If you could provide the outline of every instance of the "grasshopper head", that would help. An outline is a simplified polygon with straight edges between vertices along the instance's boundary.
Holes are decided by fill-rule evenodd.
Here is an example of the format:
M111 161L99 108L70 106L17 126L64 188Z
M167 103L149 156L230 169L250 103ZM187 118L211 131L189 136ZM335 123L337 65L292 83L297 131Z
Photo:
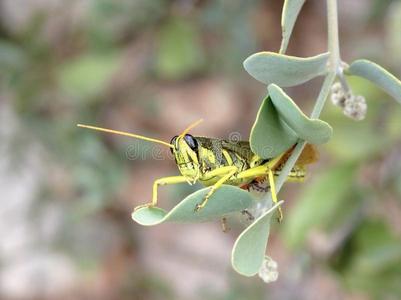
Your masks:
M171 151L175 158L178 167L182 175L188 179L188 182L195 182L199 178L200 174L200 166L199 161L198 150L199 144L195 137L189 134L182 135L173 137L170 143L173 147L171 147Z
M188 183L193 184L200 176L200 168L198 150L199 144L197 140L191 135L186 133L193 128L203 121L202 119L193 123L186 128L183 133L178 136L173 137L170 143L165 142L160 140L136 134L98 127L87 125L79 124L76 126L90 129L116 134L127 136L144 140L161 144L169 147L175 157L177 164L182 175L187 178Z

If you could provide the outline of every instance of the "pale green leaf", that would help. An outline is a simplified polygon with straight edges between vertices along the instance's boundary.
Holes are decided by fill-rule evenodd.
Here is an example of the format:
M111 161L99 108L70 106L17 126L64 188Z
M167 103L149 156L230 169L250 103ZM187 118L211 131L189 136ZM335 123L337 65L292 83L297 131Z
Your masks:
M282 89L275 85L269 85L268 89L271 96L266 97L262 103L251 131L250 138L250 145L253 152L264 158L271 158L276 157L287 150L296 143L298 139L302 139L312 144L320 144L325 143L332 137L332 129L330 125L318 119L311 119L304 114L291 98L282 91Z
M274 212L284 201L281 201L267 211L263 216L259 218L245 230L241 234L235 242L232 252L232 266L237 272L245 276L252 276L258 273L264 258L268 240L270 227L270 219Z
M392 74L379 65L367 60L362 59L354 61L346 71L347 74L359 76L364 78L376 84L395 99L401 103L401 81Z
M318 119L311 119L305 115L290 97L279 87L276 85L272 84L268 86L268 90L273 103L280 116L281 119L285 121L288 126L292 129L299 138L313 144L322 144L327 142L332 137L332 129L330 125L325 122Z
M264 158L270 158L275 157L286 151L288 149L295 144L298 139L295 133L280 117L270 98L271 97L266 97L263 101L258 112L256 119L251 131L250 138L250 145L253 152Z
M306 0L285 0L283 7L282 14L281 22L282 30L282 40L280 49L280 53L284 53L286 50L296 21L299 13L302 7Z
M329 55L327 52L313 57L303 58L279 54L271 52L259 52L248 57L244 62L244 67L248 73L256 79L268 85L273 83L282 87L286 87L298 85L308 81L320 75L323 75L326 71L327 62Z
M196 212L194 210L197 204L202 202L202 201L210 189L210 187L199 190L188 196L168 212L160 208L142 208L137 210L132 213L132 219L138 223L147 226L156 225L167 221L180 223L183 222L204 222L218 219L225 215L232 213L241 211L251 206L252 206L254 199L250 193L237 187L228 185L223 185L211 196L204 208Z

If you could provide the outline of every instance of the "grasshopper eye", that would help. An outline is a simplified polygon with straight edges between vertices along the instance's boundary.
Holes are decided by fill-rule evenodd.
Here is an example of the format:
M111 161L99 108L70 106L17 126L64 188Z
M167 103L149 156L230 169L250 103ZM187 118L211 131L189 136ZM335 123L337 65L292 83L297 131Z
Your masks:
M197 151L198 148L198 144L196 140L192 135L186 134L184 137L185 140L188 145L192 150Z
M174 146L175 148L175 143L177 138L179 137L177 135L175 136L171 139L170 144ZM171 153L173 154L174 152L173 153L173 148L170 148Z

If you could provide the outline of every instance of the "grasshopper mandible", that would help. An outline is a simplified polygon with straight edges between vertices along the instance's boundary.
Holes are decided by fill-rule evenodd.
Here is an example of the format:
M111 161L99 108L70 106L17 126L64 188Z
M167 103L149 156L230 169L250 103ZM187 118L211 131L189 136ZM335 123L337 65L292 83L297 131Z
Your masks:
M134 208L153 207L158 204L158 187L162 185L169 185L187 182L191 185L198 181L205 186L211 187L201 203L198 203L194 209L195 212L203 208L216 190L224 184L233 185L243 188L248 188L267 178L269 183L273 202L278 203L275 187L274 177L279 175L283 165L290 155L293 148L272 159L264 159L252 152L249 141L232 141L213 138L193 136L188 132L203 121L199 120L188 127L179 135L173 137L169 143L159 140L135 134L97 127L79 124L76 126L100 131L127 136L161 144L170 148L181 175L160 178L154 181L152 201ZM307 145L288 177L288 180L297 181L302 181L305 176L305 166L317 160L317 152L312 145ZM281 207L279 207L279 221L283 220Z

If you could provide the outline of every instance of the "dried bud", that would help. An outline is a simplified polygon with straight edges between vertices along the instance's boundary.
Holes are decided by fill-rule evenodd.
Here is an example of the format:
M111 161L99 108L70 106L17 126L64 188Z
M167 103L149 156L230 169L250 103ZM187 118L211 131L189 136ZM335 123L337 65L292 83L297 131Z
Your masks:
M354 100L354 96L351 91L347 91L349 92L346 92L344 96L346 102L347 101L352 101Z
M333 104L340 107L344 107L345 97L345 93L340 82L337 82L333 84L331 88L331 100Z
M342 90L342 87L340 82L336 82L332 85L331 90L332 93L337 93Z
M277 280L279 274L277 270L278 266L276 262L270 257L269 256L265 256L264 260L258 274L261 279L266 283L268 283L273 282Z
M331 96L331 100L334 105L342 107L344 106L345 99L343 94L337 93L332 93Z
M352 96L346 99L344 108L343 113L347 116L355 120L362 120L365 118L367 111L367 106L365 98L363 96L357 95L359 96Z

